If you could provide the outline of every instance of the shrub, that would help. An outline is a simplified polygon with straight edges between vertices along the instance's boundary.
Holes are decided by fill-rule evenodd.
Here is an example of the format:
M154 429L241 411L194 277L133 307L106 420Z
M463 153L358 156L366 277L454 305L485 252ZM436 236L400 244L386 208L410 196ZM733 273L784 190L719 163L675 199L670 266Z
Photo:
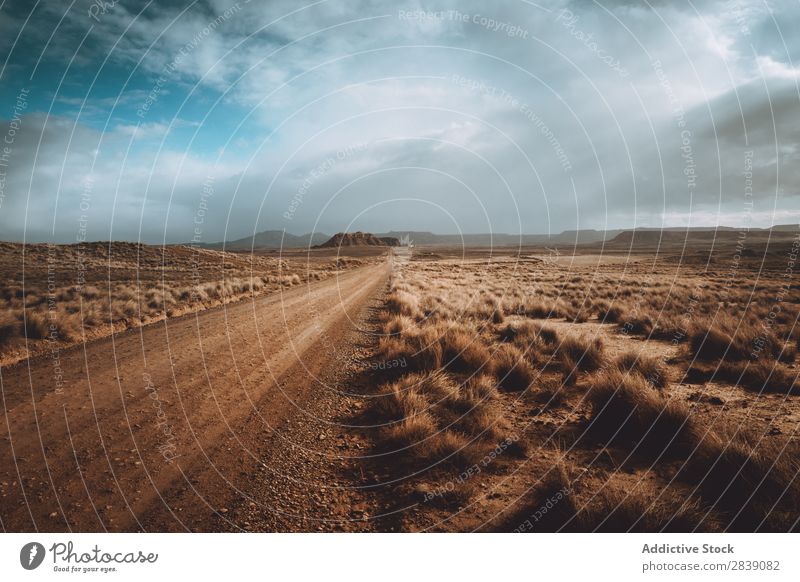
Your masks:
M618 323L623 318L623 312L621 308L617 306L609 306L606 304L602 303L597 306L598 319L605 323Z
M544 302L533 300L528 300L524 306L523 313L528 317L538 319L558 318L564 316L563 308L556 302Z
M440 340L445 367L449 370L473 374L486 367L491 367L491 357L487 349L481 341L475 334L464 328L450 328Z
M24 322L25 332L25 336L29 339L46 339L49 335L50 332L48 319L46 314L39 312L30 310L26 312L26 318Z
M564 363L565 371L573 370L586 371L593 371L598 369L602 366L604 361L603 344L601 338L597 337L590 339L578 336L569 336L558 345L557 352Z
M404 315L414 318L419 314L419 301L417 296L402 290L396 290L390 294L386 302L386 306L389 311L393 313Z
M677 491L674 486L659 490L648 489L646 484L641 484L632 490L621 485L605 483L603 487L593 499L590 506L580 507L574 526L574 531L615 533L626 532L643 533L666 532L721 531L721 525L716 515L709 512L708 507L701 502Z
M524 355L520 349L513 345L507 344L502 344L495 352L493 356L493 366L496 376L501 387L506 390L515 391L524 391L530 386L535 377L535 373L529 362L525 359Z
M723 430L720 434L708 433L684 465L679 477L698 484L699 492L717 507L727 512L728 518L726 529L751 532L760 530L788 532L797 527L797 515L800 510L800 483L797 478L800 471L800 450L797 443L765 440L763 435L750 434L737 429L735 433Z
M497 384L493 376L486 374L487 375L476 376L470 379L462 388L462 397L476 407L481 402L486 402L497 396Z
M19 335L21 327L19 322L12 312L8 311L4 312L0 312L0 347L8 343L15 337Z
M407 316L403 315L390 315L388 319L383 324L383 333L387 335L399 335L405 332L409 332L415 328L415 324L414 320Z
M634 352L626 352L617 358L614 363L615 367L622 372L630 372L639 374L653 386L657 388L664 388L667 383L667 375L666 368L658 358Z
M414 456L428 458L429 446L423 442L434 436L437 431L436 425L430 414L421 412L403 419L398 423L386 428L382 437L383 445L389 450L404 449L414 447L425 447L425 451L413 451Z
M501 329L498 335L500 341L513 343L526 352L540 336L541 330L540 326L529 320L508 324Z
M441 345L433 330L428 329L420 330L397 336L385 336L380 338L378 348L379 355L386 360L395 360L407 362L407 367L403 369L397 368L393 370L398 373L405 371L432 371L440 369L443 363L443 354Z
M723 361L713 367L705 367L701 365L695 365L687 371L687 376L696 378L703 382L713 380L724 380L748 390L760 393L772 393L795 394L800 393L800 384L797 379L797 374L788 371L775 361L762 359L757 361L739 362L733 362Z
M727 355L731 359L739 359L740 354L731 349L733 340L727 333L715 328L708 328L699 326L690 331L689 346L692 354L697 358L701 360L710 360L715 361L720 359Z
M668 399L652 387L639 375L624 374L614 368L599 375L593 383L589 395L592 412L590 431L595 434L610 441L631 443L639 454L649 457L655 457L669 450L688 450L696 441L696 428L690 420L689 411L684 405L673 399Z
M653 323L651 318L645 314L641 316L634 317L623 323L620 326L621 331L629 334L649 336L653 329Z
M543 326L538 329L538 337L545 343L549 345L553 345L558 343L559 339L558 332L554 329L549 327Z

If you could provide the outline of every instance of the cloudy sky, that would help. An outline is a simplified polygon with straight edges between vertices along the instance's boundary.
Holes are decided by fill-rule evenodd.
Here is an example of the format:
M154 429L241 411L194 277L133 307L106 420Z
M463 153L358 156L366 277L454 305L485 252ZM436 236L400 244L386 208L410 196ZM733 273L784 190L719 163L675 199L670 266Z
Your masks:
M235 239L260 231L427 230L443 233L471 232L544 233L568 229L704 225L759 226L798 222L800 203L800 4L798 0L666 1L478 1L299 0L97 1L54 2L15 0L0 3L0 239L57 241L125 239L149 242Z

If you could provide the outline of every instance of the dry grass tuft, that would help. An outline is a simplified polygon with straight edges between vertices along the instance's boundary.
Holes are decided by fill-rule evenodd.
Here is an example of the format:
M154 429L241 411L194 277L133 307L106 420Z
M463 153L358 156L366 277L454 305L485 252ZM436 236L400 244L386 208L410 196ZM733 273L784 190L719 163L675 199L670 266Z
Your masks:
M525 357L524 353L516 346L508 344L502 344L495 352L493 356L493 367L500 386L504 389L510 391L523 391L528 389L536 377L536 373L531 365Z
M631 372L639 374L653 386L660 389L665 387L667 383L667 373L666 368L661 361L657 358L634 352L626 352L618 357L614 362L614 366L621 372Z
M797 526L797 516L800 511L800 483L797 478L800 473L800 448L797 443L769 439L762 435L722 428L718 433L708 433L689 458L679 476L683 479L696 483L701 495L727 515L726 529L737 531L790 531Z
M440 339L445 366L448 370L470 374L474 374L483 370L490 371L492 362L490 352L475 334L464 328L449 328Z
M605 360L602 338L598 337L592 338L587 338L579 336L569 336L560 343L557 348L557 353L561 358L564 363L565 368L569 373L573 370L588 372L595 371L602 367Z
M620 443L633 446L640 455L654 457L670 451L686 451L697 442L697 430L690 418L689 410L683 403L665 397L655 389L640 375L625 374L614 368L604 372L594 379L589 395L592 412L589 431L608 442Z
M413 318L419 317L419 302L417 296L406 291L400 290L395 290L390 295L386 302L387 309L392 313L403 315Z
M373 406L373 410L379 418L391 424L381 431L379 448L402 455L400 464L417 468L435 465L463 468L479 461L490 442L498 437L491 427L497 421L490 412L488 406L496 392L493 382L489 376L479 377L462 386L455 383L449 375L440 371L432 373L413 373L383 387Z
M3 312L0 312L0 347L10 342L19 335L21 327L20 323L14 314L10 311Z

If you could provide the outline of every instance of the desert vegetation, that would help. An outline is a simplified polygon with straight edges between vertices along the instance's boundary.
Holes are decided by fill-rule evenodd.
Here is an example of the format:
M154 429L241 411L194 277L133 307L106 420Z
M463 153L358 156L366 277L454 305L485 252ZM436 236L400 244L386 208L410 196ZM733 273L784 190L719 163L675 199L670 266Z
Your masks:
M434 253L420 253L416 259L397 266L380 319L376 359L408 362L380 377L372 408L376 454L391 469L397 506L416 508L403 514L401 529L520 531L796 531L800 512L800 457L795 436L800 418L796 356L800 343L797 285L783 277L786 257L775 256L771 267L742 261L732 274L723 262L702 264L650 257L580 266L521 256L450 260Z
M6 365L56 346L62 347L78 342L224 304L326 278L346 269L357 267L372 259L335 256L281 258L244 253L240 254L182 246L163 247L117 242L74 245L23 245L0 242L0 266L5 280L0 290L0 362Z

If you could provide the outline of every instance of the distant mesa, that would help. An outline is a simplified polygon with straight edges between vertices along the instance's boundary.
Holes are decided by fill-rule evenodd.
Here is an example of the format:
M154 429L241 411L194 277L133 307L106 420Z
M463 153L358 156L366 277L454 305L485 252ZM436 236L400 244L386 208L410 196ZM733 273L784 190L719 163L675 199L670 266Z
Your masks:
M318 248L332 248L361 246L400 246L400 240L394 237L378 237L371 233L358 231L350 233L338 233L325 242L315 247Z

